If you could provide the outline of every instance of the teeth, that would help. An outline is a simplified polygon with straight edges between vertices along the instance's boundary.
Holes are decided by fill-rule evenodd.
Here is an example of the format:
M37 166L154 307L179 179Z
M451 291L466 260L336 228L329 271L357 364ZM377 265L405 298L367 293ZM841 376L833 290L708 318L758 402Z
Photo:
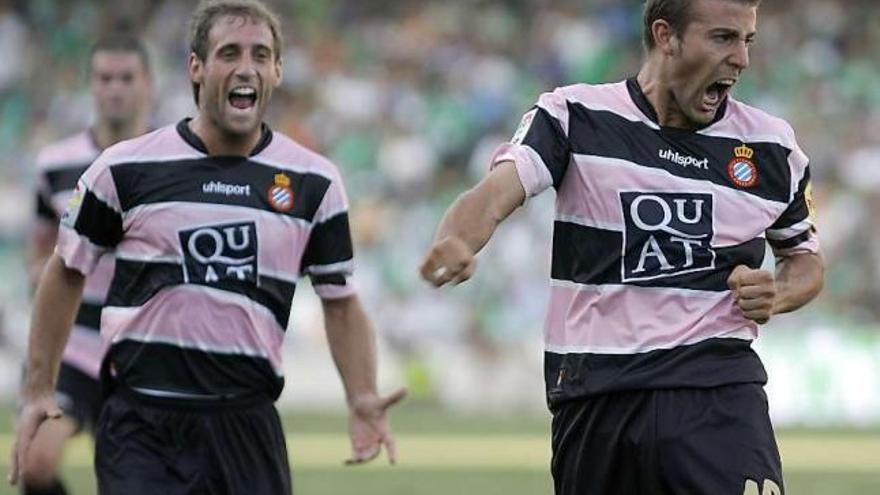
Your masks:
M230 94L237 96L256 96L256 90L251 87L236 87L230 91Z

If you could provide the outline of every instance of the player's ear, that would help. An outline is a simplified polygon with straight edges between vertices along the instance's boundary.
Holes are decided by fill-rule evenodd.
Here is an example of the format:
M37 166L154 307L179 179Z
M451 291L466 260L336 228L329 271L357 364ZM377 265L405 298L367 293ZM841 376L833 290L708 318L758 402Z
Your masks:
M191 82L201 85L203 81L204 63L195 53L191 53L189 57L188 66Z
M654 37L655 47L665 55L670 56L675 54L678 40L671 26L667 21L662 19L659 19L654 21L651 27L652 36Z
M283 72L282 67L283 67L282 58L279 56L275 62L273 69L275 73L276 78L274 86L276 88L281 85Z

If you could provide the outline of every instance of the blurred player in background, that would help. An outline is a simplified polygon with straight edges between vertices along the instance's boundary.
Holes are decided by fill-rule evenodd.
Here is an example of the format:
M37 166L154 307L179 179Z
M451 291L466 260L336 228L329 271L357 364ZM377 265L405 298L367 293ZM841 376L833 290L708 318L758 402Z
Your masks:
M488 176L449 207L420 271L435 286L464 282L475 272L475 257L499 224L527 199L553 186L557 193L553 244L551 293L545 329L545 382L552 420L553 474L557 495L682 493L780 495L783 491L781 463L768 413L765 369L751 346L760 325L776 314L795 310L813 299L821 289L824 271L813 221L808 160L797 144L791 127L784 121L733 99L728 93L749 64L749 47L756 34L758 0L647 0L644 15L646 58L637 77L613 84L567 86L541 96L512 139L495 153ZM776 274L761 269L767 241L777 258Z
M38 174L36 204L27 252L28 272L32 286L36 287L47 261L52 254L58 237L59 221L81 175L102 151L120 141L136 137L147 132L152 90L148 55L140 40L125 34L114 34L99 40L91 49L88 70L90 88L95 110L95 122L90 128L46 147L37 157ZM113 256L108 254L99 259L95 269L86 280L82 298L69 340L63 354L56 389L56 401L65 415L57 420L43 423L28 451L28 469L23 474L23 492L28 495L66 493L58 475L59 463L66 440L84 428L94 429L101 404L98 377L102 354L99 331L101 311L113 273Z
M255 495L291 493L291 480L284 436L274 403L283 388L281 347L297 282L306 274L322 300L329 345L343 381L350 412L351 464L376 458L384 444L392 463L396 453L386 410L405 396L404 389L382 398L376 392L375 335L350 281L353 259L345 190L338 170L331 162L268 128L262 121L274 89L280 84L282 43L278 19L258 1L201 2L192 19L189 71L198 110L197 116L105 150L84 174L61 222L57 252L50 258L37 291L28 357L28 375L11 480L16 480L37 426L58 413L52 389L60 354L82 290L83 276L92 273L99 258L111 251L115 256L115 273L102 316L102 333L109 346L100 374L108 394L97 428L95 457L99 491L106 494L250 493Z

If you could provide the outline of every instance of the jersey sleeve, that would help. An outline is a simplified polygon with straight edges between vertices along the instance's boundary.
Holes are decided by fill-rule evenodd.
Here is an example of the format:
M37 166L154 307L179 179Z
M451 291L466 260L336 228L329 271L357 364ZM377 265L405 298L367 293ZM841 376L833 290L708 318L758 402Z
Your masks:
M346 297L355 293L351 280L353 269L353 248L349 222L347 197L340 177L336 175L331 182L317 211L301 261L301 272L309 276L315 292L323 299L336 299Z
M58 241L55 252L61 257L68 268L74 269L86 275L90 274L103 254L111 250L121 241L123 234L123 226L122 211L111 171L102 155L90 166L79 180L60 222Z
M776 221L766 232L767 239L776 257L782 257L806 253L818 253L820 248L816 225L816 210L812 195L812 188L810 171L807 157L796 145L789 158L794 165L802 170L802 175L798 181L790 202L788 206Z
M536 196L551 186L558 188L566 172L571 159L571 151L568 135L568 108L567 101L560 89L550 93L543 94L533 108L524 115L516 132L510 142L502 144L496 151L491 160L490 168L494 169L499 164L506 161L514 162L521 182L528 197Z

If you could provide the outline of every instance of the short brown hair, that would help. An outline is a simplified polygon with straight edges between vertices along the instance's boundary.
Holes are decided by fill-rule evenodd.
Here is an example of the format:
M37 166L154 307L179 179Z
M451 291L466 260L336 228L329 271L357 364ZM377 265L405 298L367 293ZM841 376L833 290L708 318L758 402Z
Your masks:
M274 57L276 61L280 59L283 46L283 39L280 26L280 22L276 14L258 0L202 0L195 11L190 22L190 49L200 60L205 61L208 56L210 31L219 18L229 16L243 18L266 23L272 33ZM199 100L199 88L197 84L193 83L194 98L197 105Z
M97 40L90 48L88 62L89 60L88 71L90 74L92 70L92 64L95 54L100 52L123 53L129 53L137 55L146 74L150 74L150 59L146 48L140 39L125 32L115 32L104 36Z
M644 19L643 41L645 48L649 51L656 47L652 29L654 22L658 20L664 20L668 22L674 34L681 36L685 31L692 19L692 7L695 0L646 0L644 8ZM758 6L762 0L724 0L733 1L751 6Z

